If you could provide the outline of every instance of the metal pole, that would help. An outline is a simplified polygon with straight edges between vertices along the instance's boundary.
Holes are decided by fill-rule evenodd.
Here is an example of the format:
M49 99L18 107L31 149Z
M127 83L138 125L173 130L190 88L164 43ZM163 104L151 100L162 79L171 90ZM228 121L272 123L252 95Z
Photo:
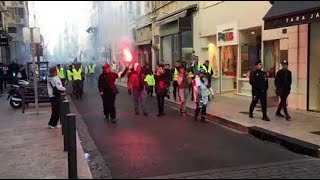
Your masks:
M68 175L69 179L78 179L77 174L77 157L76 138L76 118L75 114L68 114L67 117L67 123L68 131L67 129L69 147L68 148Z
M68 132L68 127L69 129L67 121L67 114L69 114L70 113L69 102L70 101L66 100L63 103L63 107L65 107L64 113L66 113L63 116L63 124L62 128L63 126L62 130L64 135L64 150L65 152L68 151L68 145L69 145L67 136Z
M32 31L33 29L31 28L31 36L32 44L31 42L32 48L32 55L33 71L33 78L34 86L35 102L36 110L36 114L39 115L39 111L38 96L37 84L36 69L35 56L35 52L34 54L35 49L34 45L35 45L33 42L33 31Z

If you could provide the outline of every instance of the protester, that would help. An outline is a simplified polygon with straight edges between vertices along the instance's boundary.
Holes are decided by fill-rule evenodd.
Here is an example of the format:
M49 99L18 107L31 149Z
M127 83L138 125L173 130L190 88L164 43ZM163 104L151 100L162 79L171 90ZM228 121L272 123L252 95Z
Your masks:
M172 79L171 69L170 68L170 64L165 64L164 67L164 76L167 88L166 95L167 98L170 99L170 87Z
M182 115L186 115L186 102L188 95L189 82L188 81L188 73L187 75L185 67L181 66L179 70L178 81L179 96L181 100L180 105L180 114Z
M199 69L198 74L193 82L194 86L194 99L196 106L194 118L196 122L199 114L201 110L201 122L203 123L207 123L206 118L206 111L208 100L208 81L205 75L205 69L204 71L201 67L200 70Z
M172 77L173 84L172 82L173 86L173 96L175 101L177 101L176 97L178 89L178 81L177 83L179 71L181 65L180 61L176 61L175 67L172 69L173 79ZM179 101L181 101L180 97L179 96Z
M129 85L130 91L131 91L134 98L134 110L136 115L139 115L139 107L141 106L143 113L144 116L148 116L148 113L146 108L145 101L147 95L146 90L146 84L144 81L145 75L143 74L141 66L137 63L134 64L134 69L131 73L129 79Z
M164 74L163 65L159 65L161 66L157 69L155 76L155 89L157 98L158 110L158 117L165 115L164 112L164 99L167 92L167 87L165 78Z
M149 75L148 73L145 78L145 82L147 83L147 93L149 98L153 96L153 91L155 84L155 79L154 75L152 71L149 71Z
M125 72L121 72L118 74L116 73L111 71L111 68L109 64L106 64L103 68L103 73L99 76L98 85L99 92L101 96L103 102L104 114L106 119L109 119L109 115L110 116L112 123L116 123L116 113L115 102L116 96L119 92L115 84L116 79L124 77L128 70L128 66L124 71Z

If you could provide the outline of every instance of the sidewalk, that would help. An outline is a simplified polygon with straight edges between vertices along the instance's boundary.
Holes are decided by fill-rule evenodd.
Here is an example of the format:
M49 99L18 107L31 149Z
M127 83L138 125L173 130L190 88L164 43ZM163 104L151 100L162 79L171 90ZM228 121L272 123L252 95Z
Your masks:
M275 117L276 107L269 107L268 110L269 117L271 122L261 121L262 113L260 108L256 108L254 114L255 119L250 119L248 116L248 108L252 98L229 94L216 94L213 100L210 101L207 110L209 119L218 123L249 134L257 134L256 130L265 134L268 133L268 136L277 136L277 139L272 141L281 141L278 139L285 139L289 142L280 142L283 143L293 143L305 147L312 147L319 158L319 153L320 139L320 132L319 135L311 133L312 132L320 131L320 114L295 110L289 109L289 112L292 118L292 121L287 121L281 118ZM189 113L193 114L194 107L195 107L189 95L187 105ZM174 102L172 98L166 102L177 107L178 103ZM124 83L118 85L127 86ZM307 142L307 145L303 144Z
M18 178L29 179L64 179L68 178L68 157L66 152L63 152L63 137L61 134L61 129L48 129L47 124L51 113L50 106L40 104L40 115L34 115L32 112L36 110L32 107L27 109L26 113L22 114L21 109L17 110L13 110L7 102L5 96L0 99L0 112L1 116L0 123L0 175L0 179L14 179ZM84 152L77 136L77 149L78 175L80 179L92 179L91 173L84 156Z

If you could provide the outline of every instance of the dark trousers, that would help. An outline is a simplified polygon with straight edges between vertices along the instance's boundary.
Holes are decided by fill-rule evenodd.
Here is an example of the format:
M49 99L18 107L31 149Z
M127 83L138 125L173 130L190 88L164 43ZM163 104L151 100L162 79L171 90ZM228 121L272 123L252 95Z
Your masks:
M66 79L61 79L62 85L64 87L65 87Z
M203 105L200 109L199 104L197 101L196 105L195 114L195 118L197 118L201 110L201 120L205 120L207 107L206 105Z
M164 112L164 100L165 96L161 95L156 94L158 95L157 96L158 110L159 114L163 114Z
M148 86L148 90L147 93L148 91L148 96L151 97L153 96L153 93L154 89L153 91L154 87L152 86Z
M252 114L253 114L254 109L259 100L260 100L261 105L263 114L263 117L267 117L267 92L265 91L259 91L255 92L252 92L252 101L250 105L249 113Z
M75 94L77 98L81 97L83 93L83 81L79 80L75 80L74 82L73 80L73 88L74 94Z
M115 103L116 95L114 94L109 94L105 93L102 97L103 103L104 113L107 119L108 118L110 114L110 118L112 119L115 119L116 117L116 112Z
M191 101L195 100L194 99L194 92L192 84L192 82L189 86L189 95L191 92Z
M1 77L0 79L0 93L3 94L4 88L4 81Z
M178 82L177 81L173 81L173 93L174 99L176 102L176 98L178 87ZM180 96L179 99L180 101Z
M277 113L280 113L282 109L283 109L283 110L286 116L287 114L288 116L287 105L287 100L289 93L286 93L280 96L280 102L278 106Z
M51 117L49 122L48 125L55 126L53 127L57 126L58 122L59 122L60 108L60 98L56 97L51 97L50 99L51 103L51 107L52 111Z

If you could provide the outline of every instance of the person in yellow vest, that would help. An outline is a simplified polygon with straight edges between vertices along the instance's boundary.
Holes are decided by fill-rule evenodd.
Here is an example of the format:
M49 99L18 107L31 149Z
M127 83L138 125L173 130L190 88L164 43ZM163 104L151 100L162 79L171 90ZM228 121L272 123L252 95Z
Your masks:
M73 77L73 65L69 65L69 69L67 71L67 81L66 85L67 91L66 90L67 95L68 95L72 96L73 88L72 89Z
M75 67L72 72L73 76L73 87L74 93L77 99L80 98L80 99L82 98L83 90L83 85L84 75L83 68L81 68L81 64L75 64Z
M95 81L96 67L96 65L92 63L90 63L90 65L88 67L88 80L90 85L94 85Z
M211 91L211 81L213 74L213 70L211 66L210 67L209 62L210 61L206 60L202 67L204 69L206 77L208 81L208 85L209 101L212 99L210 97L213 95Z
M177 101L176 98L177 93L178 89L178 81L177 83L178 79L179 71L181 65L180 61L176 61L175 68L174 67L172 71L173 77L172 75L173 79L172 77L173 83L173 94L175 102ZM179 97L179 102L180 100L180 95Z
M149 98L153 96L153 91L155 84L155 79L154 75L152 71L150 71L149 74L147 74L144 81L146 82L148 87L147 86L147 90L148 96Z
M57 74L58 76L61 80L63 86L65 86L66 78L64 68L60 66L62 65L58 64L57 67Z

